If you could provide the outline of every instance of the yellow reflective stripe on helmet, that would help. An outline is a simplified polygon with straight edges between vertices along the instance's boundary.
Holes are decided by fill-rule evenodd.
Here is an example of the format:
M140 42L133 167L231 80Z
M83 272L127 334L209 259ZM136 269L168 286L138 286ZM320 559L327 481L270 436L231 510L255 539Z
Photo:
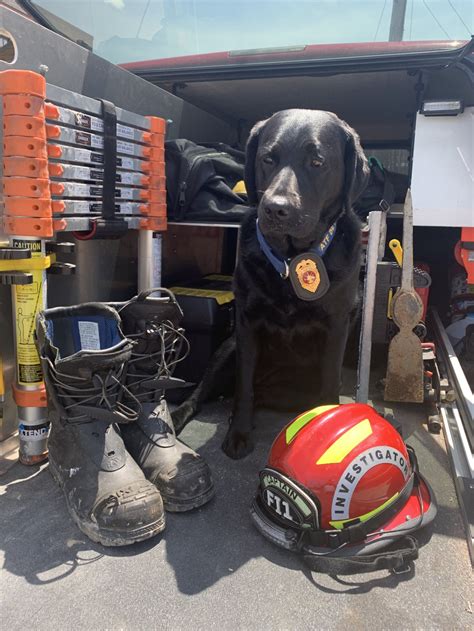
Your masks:
M348 523L357 519L362 522L368 521L372 517L378 514L393 502L394 502L399 495L399 491L390 498L380 506L364 515L357 517L353 517L349 519L343 520L335 520L329 521L330 525L337 529L342 529L346 523Z
M366 438L372 434L372 430L369 419L365 419L348 430L333 443L316 462L317 465L340 463L350 452Z
M338 406L339 405L326 405L317 407L304 413L298 417L287 427L286 432L286 443L289 444L300 430L309 422L314 418L319 415Z

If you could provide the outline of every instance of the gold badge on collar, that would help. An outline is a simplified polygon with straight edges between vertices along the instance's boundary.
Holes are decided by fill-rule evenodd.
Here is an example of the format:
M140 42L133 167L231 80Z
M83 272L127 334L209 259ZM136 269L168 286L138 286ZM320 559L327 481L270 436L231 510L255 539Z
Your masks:
M300 284L302 288L313 293L315 293L320 283L320 275L315 262L311 259L302 259L296 266L295 270Z
M326 269L322 258L316 254L311 252L305 252L293 258L289 265L289 277L294 290L297 296L302 300L311 301L321 298L327 291L330 285Z

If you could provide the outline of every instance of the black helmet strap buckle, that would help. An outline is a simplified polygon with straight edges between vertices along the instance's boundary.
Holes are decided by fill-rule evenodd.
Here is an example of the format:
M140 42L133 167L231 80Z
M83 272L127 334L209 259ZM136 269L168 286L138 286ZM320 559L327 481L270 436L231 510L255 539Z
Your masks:
M413 471L402 490L391 504L386 507L379 513L364 522L356 519L349 523L339 530L320 530L306 531L304 537L302 538L304 543L318 547L326 547L334 550L344 545L359 543L365 541L371 534L380 530L390 519L396 515L405 504L409 498L412 492L417 474Z
M385 551L372 554L348 557L321 555L306 553L302 554L304 561L311 571L333 575L347 575L371 572L387 569L396 574L403 574L411 571L411 563L418 558L418 543L414 537L407 535L402 538Z

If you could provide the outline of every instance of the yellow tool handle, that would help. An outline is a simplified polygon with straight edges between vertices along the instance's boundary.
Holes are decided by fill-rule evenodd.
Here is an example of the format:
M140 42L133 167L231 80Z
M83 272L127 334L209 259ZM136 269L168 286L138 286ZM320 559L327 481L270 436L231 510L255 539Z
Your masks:
M399 240L397 239L391 239L389 243L389 247L391 250L396 260L397 264L401 267L402 267L403 261L403 249Z
M5 388L4 384L3 365L3 361L1 355L0 356L0 402L4 402Z
M56 260L56 254L52 253L50 255L34 258L22 259L8 260L10 259L0 260L0 272L19 271L28 272L36 270L41 270L48 269Z
M394 293L393 289L389 288L388 298L387 307L387 318L391 320L392 320L392 301Z

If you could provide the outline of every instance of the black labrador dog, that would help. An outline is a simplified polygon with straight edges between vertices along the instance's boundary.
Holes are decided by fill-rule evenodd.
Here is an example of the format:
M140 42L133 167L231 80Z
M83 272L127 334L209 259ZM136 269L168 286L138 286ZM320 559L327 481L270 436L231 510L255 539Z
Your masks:
M369 169L356 132L334 114L326 111L291 109L279 112L255 125L247 142L245 180L249 202L256 207L242 222L237 266L234 277L236 308L236 382L233 412L223 448L228 456L235 459L242 458L252 450L253 411L255 406L302 411L317 405L338 402L343 357L351 318L358 299L358 279L360 267L360 223L351 206L367 185ZM213 377L207 375L196 391L174 416L178 432L206 397ZM224 350L210 372L215 375L226 354Z

